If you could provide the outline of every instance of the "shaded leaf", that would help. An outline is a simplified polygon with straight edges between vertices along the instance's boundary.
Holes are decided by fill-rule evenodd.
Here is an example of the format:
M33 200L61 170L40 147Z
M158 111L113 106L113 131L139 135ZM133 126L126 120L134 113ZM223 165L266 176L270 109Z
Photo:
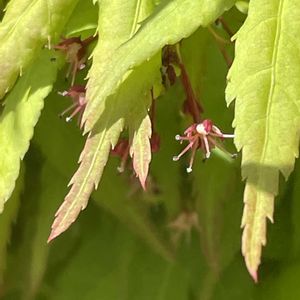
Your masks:
M49 272L41 294L50 299L81 299L92 300L100 298L104 300L121 299L150 299L189 299L188 272L184 260L177 263L171 263L161 258L139 239L129 231L123 224L118 222L108 214L100 210L92 201L91 208L78 220L80 241L72 251L72 260L61 267L61 251L66 254L65 249L74 238L69 232L53 245L52 262L49 266ZM185 251L185 258L192 257L190 251ZM81 289L73 288L80 285Z
M36 140L35 138L24 161L26 169L25 173L24 188L21 195L21 204L16 225L13 232L11 244L9 248L8 265L8 269L5 275L5 295L10 296L16 299L25 299L23 300L35 299L37 293L43 280L47 264L50 247L46 242L52 220L52 215L55 211L59 200L64 194L64 188L67 183L67 179L56 171L35 144ZM30 215L30 222L27 220Z
M28 235L26 239L31 241L30 246L30 257L23 280L23 299L36 299L36 295L37 295L43 282L45 273L48 265L48 258L50 250L50 246L46 243L49 233L49 228L52 222L52 217L64 193L64 187L66 186L67 180L62 174L58 173L56 169L46 160L42 166L40 184L40 193L35 193L30 197L28 194L27 199L37 206L36 214L34 220L34 227L29 237Z
M300 105L300 74L299 69L294 67L300 63L299 49L300 39L298 33L300 24L293 22L300 11L300 6L293 0L271 2L264 0L252 0L249 6L249 14L245 23L237 35L236 48L236 57L228 77L229 82L226 90L228 104L236 97L236 110L234 124L236 128L236 135L235 142L238 150L243 149L242 172L243 178L247 179L244 195L245 206L242 223L244 229L242 250L245 257L247 267L253 278L257 280L257 269L260 263L261 251L262 246L266 244L266 218L272 221L273 215L274 197L278 191L278 184L279 170L287 178L293 168L295 159L298 155L300 117L299 113Z
M15 181L19 175L20 163L28 149L30 140L32 138L34 128L39 118L42 109L44 105L44 99L52 89L52 85L56 78L56 74L58 66L58 62L54 62L50 61L53 52L44 49L40 58L36 60L35 64L31 68L18 82L14 89L8 96L5 102L5 106L0 118L0 141L1 145L0 166L0 213L3 209L4 203L8 200L15 186Z
M19 74L22 74L23 70L28 66L39 53L43 45L48 39L57 38L78 0L67 0L63 1L57 0L48 1L34 0L11 0L8 5L6 12L0 26L0 38L1 42L0 49L1 64L0 85L0 99L13 86Z
M127 176L117 176L116 161L113 161L109 164L101 182L101 189L98 190L93 197L93 199L101 208L115 216L118 220L129 228L132 233L133 233L150 246L152 250L170 262L173 257L173 252L168 242L158 226L156 226L149 213L149 203L147 203L143 197L145 194L139 186L137 181L128 180ZM136 186L140 189L135 190ZM107 195L109 195L109 199L107 199Z
M75 36L82 35L82 37L86 37L85 32L95 31L97 27L98 11L98 7L93 4L92 1L79 0L72 14L63 31L65 32L67 36Z
M85 124L85 131L90 131L98 119L101 114L99 107L99 103L103 102L107 97L115 92L118 86L122 81L127 71L140 64L151 57L167 44L174 44L195 31L200 25L205 26L214 21L217 17L234 4L234 0L219 0L212 2L209 0L178 0L174 1L164 1L157 7L153 13L142 25L138 31L128 42L123 45L103 64L97 64L91 70L89 74L89 79L87 87L87 107L83 116L83 121ZM99 34L101 37L101 30ZM94 57L94 64L96 60Z
M13 223L15 222L17 217L20 204L20 199L23 187L23 174L21 174L17 183L15 189L4 213L0 215L0 237L1 235L0 244L0 289L3 282L3 275L6 267L7 247L10 241Z

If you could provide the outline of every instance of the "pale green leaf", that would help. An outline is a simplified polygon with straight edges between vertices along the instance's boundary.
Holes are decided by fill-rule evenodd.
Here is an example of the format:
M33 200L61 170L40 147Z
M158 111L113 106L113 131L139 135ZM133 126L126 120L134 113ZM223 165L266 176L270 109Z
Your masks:
M116 145L120 134L124 126L125 119L135 106L135 100L141 98L151 87L157 76L157 58L146 63L130 74L117 93L101 104L101 116L95 128L89 135L85 146L79 160L80 166L70 182L71 188L63 203L56 214L56 218L52 226L52 231L49 238L51 240L67 229L76 219L81 210L85 208L91 193L97 187L100 180L111 149ZM129 2L127 4L120 0L110 1L101 1L99 20L99 35L102 39L94 53L94 62L93 67L97 66L97 55L100 60L105 57L132 35L138 27L139 13L144 9L136 10L136 6ZM113 18L106 17L114 10ZM148 7L146 0L144 5Z
M85 125L85 130L89 132L101 114L99 107L99 103L103 102L107 97L115 92L118 86L122 81L128 70L135 67L151 57L167 44L174 44L192 33L200 26L206 26L234 4L235 0L217 0L212 2L211 0L176 0L174 1L164 1L157 7L153 13L142 25L138 31L128 42L123 45L107 60L103 63L97 63L97 51L95 48L95 55L94 59L95 67L90 70L89 77L89 81L87 87L87 97L88 103L83 118ZM101 26L98 34L101 36ZM102 42L100 37L99 44Z
M63 203L60 207L55 216L55 220L52 226L52 231L49 238L49 242L64 231L75 221L81 210L83 210L87 205L91 193L97 187L100 180L111 149L117 142L124 125L124 119L119 117L113 112L114 108L110 107L109 111L106 111L103 117L93 132L91 132L87 140L79 160L80 166L74 175L70 182L71 188Z
M63 0L65 1L55 0L48 1L42 0L11 0L7 8L7 11L0 25L0 38L1 42L0 49L1 64L0 85L0 99L13 86L17 78L39 53L43 45L52 38L57 38L70 15L78 0Z
M14 89L7 97L5 102L5 106L0 118L0 142L1 146L0 165L0 211L2 211L4 204L10 196L14 188L15 182L18 176L20 168L20 163L28 149L31 137L32 139L34 127L38 120L44 104L44 99L52 89L52 85L55 80L58 66L58 62L52 62L51 59L53 53L44 49L40 58L36 60L34 64L22 78L21 77Z
M297 2L293 0L270 1L264 0L252 0L249 6L249 14L245 23L237 35L236 46L236 58L228 76L227 97L228 104L236 97L235 119L236 135L235 142L238 150L243 149L242 172L243 178L247 179L244 195L245 208L242 223L244 228L242 249L248 269L255 280L257 276L257 269L260 263L262 245L266 245L266 218L272 221L274 196L278 193L278 184L279 170L287 178L293 168L295 159L298 155L300 116L300 70L296 67L300 62L300 57L299 53L300 39L299 35L300 23L295 21L300 12L300 8Z
M241 12L245 14L247 14L248 13L249 3L245 1L237 1L236 4L235 3L237 9Z
M133 167L140 181L143 188L146 189L146 181L149 169L149 165L151 160L151 147L150 140L152 132L151 125L151 121L148 115L147 110L147 105L143 104L143 99L140 99L140 103L134 108L138 111L132 115L134 115L133 121L130 123L129 128L131 135L131 141L130 154L133 160ZM150 98L150 92L149 95L146 95L145 98Z

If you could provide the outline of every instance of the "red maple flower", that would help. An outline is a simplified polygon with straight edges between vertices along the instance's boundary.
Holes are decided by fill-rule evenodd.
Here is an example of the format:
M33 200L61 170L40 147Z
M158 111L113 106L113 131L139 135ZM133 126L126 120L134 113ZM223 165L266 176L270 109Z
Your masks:
M116 156L120 157L121 161L118 170L121 173L123 173L126 167L127 162L130 157L129 158L130 147L129 140L125 138L121 138L115 146L111 151L112 156ZM151 152L154 153L158 152L160 147L160 138L158 134L154 132L151 137L150 142L151 148Z
M60 114L61 118L63 116L70 111L72 111L70 115L66 117L66 121L69 122L78 114L79 114L78 121L79 124L81 124L81 120L84 109L85 109L86 103L85 95L86 91L85 86L79 85L75 85L71 87L68 90L58 94L63 96L67 96L71 98L73 102L73 104L71 105Z
M211 149L217 147L224 151L228 153L224 148L221 143L225 138L234 138L234 134L223 134L219 128L215 126L211 120L207 119L202 122L197 124L198 123L193 124L184 131L184 136L176 135L175 139L181 142L188 141L189 144L183 149L179 155L173 157L173 161L178 161L183 155L191 149L192 153L188 169L187 170L188 173L192 172L192 166L194 161L196 150L201 149L205 155L205 159L209 158L211 153ZM237 155L231 154L229 153L233 158Z
M97 36L92 36L82 40L81 41L81 37L62 38L62 41L53 47L55 50L59 50L65 53L67 62L71 63L69 69L67 73L67 77L71 76L72 74L71 85L73 85L74 84L75 78L77 71L81 70L85 67L86 59L86 53L87 47L96 37Z

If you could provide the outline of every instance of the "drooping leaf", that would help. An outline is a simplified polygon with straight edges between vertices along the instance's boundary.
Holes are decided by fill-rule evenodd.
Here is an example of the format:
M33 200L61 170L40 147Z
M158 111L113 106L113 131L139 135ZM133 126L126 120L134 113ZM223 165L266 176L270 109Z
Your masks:
M133 160L133 167L140 181L143 188L146 189L146 181L149 169L149 165L151 160L151 147L150 140L152 131L151 126L151 121L149 116L148 116L146 107L142 107L142 111L139 111L139 116L136 115L134 121L130 124L130 128L132 139L130 150L130 154ZM143 99L140 99L140 102L143 102Z
M234 4L235 0L218 0L213 2L209 0L178 0L174 1L164 1L157 7L153 13L142 25L136 34L126 43L119 48L105 63L97 64L91 70L89 74L89 81L87 87L87 107L83 116L83 121L85 124L85 131L90 131L98 119L101 114L99 107L99 103L103 102L107 97L115 92L118 86L122 81L127 71L132 68L140 64L151 57L167 44L174 44L183 38L188 36L200 26L206 26ZM101 26L99 33L101 37ZM95 56L97 52L95 49ZM94 57L94 64L96 60Z
M31 137L32 139L34 127L38 120L44 104L44 99L52 89L52 85L56 78L56 74L59 62L54 62L50 60L53 53L48 50L44 50L41 55L34 64L22 78L21 77L14 89L8 96L5 101L5 106L0 118L0 141L1 145L0 166L0 212L2 212L5 203L10 196L14 188L16 180L19 174L20 167L20 163L28 149Z
M116 119L116 115L111 111L115 109L112 107L106 113L99 124L89 136L79 159L80 166L70 181L71 189L64 201L55 215L55 220L52 226L52 231L49 237L49 242L68 228L76 219L80 212L82 210L86 207L90 196L93 190L97 187L100 180L110 152L111 148L115 146L117 142L124 125L124 119L118 119L113 125L111 121Z
M260 263L261 251L262 246L266 244L266 219L273 220L273 212L274 198L278 191L278 184L279 170L287 178L293 168L295 159L298 155L300 116L300 74L299 69L294 67L300 63L299 51L300 39L297 33L300 28L299 23L293 21L300 12L300 7L295 1L289 0L272 1L260 0L252 0L249 5L249 14L245 23L237 35L236 46L236 58L228 76L227 97L228 104L236 98L235 120L236 134L235 142L238 150L243 149L242 172L243 178L247 180L244 195L245 206L242 223L244 227L242 249L247 267L253 278L257 280L257 270Z
M14 84L19 74L22 74L24 69L28 66L39 53L43 45L49 39L58 37L64 25L67 21L78 0L65 0L67 1L54 0L50 2L38 0L11 0L8 5L7 10L0 25L0 38L1 42L0 49L1 64L0 85L0 100L4 95Z
M56 218L53 224L49 240L50 241L64 231L74 222L81 210L85 208L91 193L97 187L100 180L111 149L116 145L120 134L123 129L125 120L129 113L135 106L135 102L131 99L139 99L148 91L156 80L157 76L157 56L130 74L117 93L101 103L101 116L94 130L89 135L85 146L79 160L80 166L70 182L71 188L63 203L56 214ZM139 13L144 16L144 9L149 6L147 1L141 6L143 9L137 10L131 2L126 4L122 0L110 1L102 1L100 6L99 23L99 34L102 38L99 41L94 53L94 62L93 67L98 65L100 61L104 58L108 59L108 55L133 34L138 27ZM107 18L113 8L114 12L113 18ZM115 30L114 35L110 30ZM118 24L122 26L115 26Z

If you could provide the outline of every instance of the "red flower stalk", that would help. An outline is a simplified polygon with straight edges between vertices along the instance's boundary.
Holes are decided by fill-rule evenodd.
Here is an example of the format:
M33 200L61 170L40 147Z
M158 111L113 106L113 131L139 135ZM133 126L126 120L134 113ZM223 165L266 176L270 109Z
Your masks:
M60 114L61 118L63 116L70 111L72 111L70 115L66 117L66 121L69 122L79 113L78 122L80 125L83 112L85 108L86 102L85 96L86 90L84 86L80 85L75 85L71 87L70 87L68 91L65 91L59 94L63 96L67 96L71 98L73 102L74 103L70 106Z
M117 168L120 173L123 173L125 169L127 162L129 154L129 151L130 147L128 139L120 139L116 145L111 151L111 154L115 156L119 156L121 158L121 162L119 167Z
M173 46L167 46L163 48L162 56L163 74L163 83L166 87L174 85L176 81L177 76L174 67L178 65L178 57L176 51L175 51Z
M111 151L112 156L119 156L121 160L119 167L117 168L120 173L123 173L125 169L127 162L129 158L129 153L130 147L128 139L120 139L116 145ZM154 153L158 152L160 145L160 138L158 134L157 133L153 133L151 138L150 140L151 148L151 152Z
M59 50L65 53L67 62L71 63L69 69L67 73L67 77L69 77L71 73L72 74L72 78L71 85L73 85L75 80L76 72L85 68L86 56L86 52L87 46L98 36L92 36L82 41L80 37L62 38L62 41L58 44L54 46L54 50Z
M183 155L191 149L192 153L188 169L187 170L188 173L192 172L192 166L194 161L196 150L201 149L205 155L205 159L209 158L211 153L211 149L217 147L224 151L224 152L228 153L223 147L220 141L222 141L226 138L234 138L234 134L223 134L219 128L215 126L211 120L207 119L200 123L195 123L186 129L183 136L177 135L176 134L175 139L181 142L186 141L189 143L182 151L179 155L173 157L173 161L178 161ZM233 157L235 157L235 154L229 154Z

